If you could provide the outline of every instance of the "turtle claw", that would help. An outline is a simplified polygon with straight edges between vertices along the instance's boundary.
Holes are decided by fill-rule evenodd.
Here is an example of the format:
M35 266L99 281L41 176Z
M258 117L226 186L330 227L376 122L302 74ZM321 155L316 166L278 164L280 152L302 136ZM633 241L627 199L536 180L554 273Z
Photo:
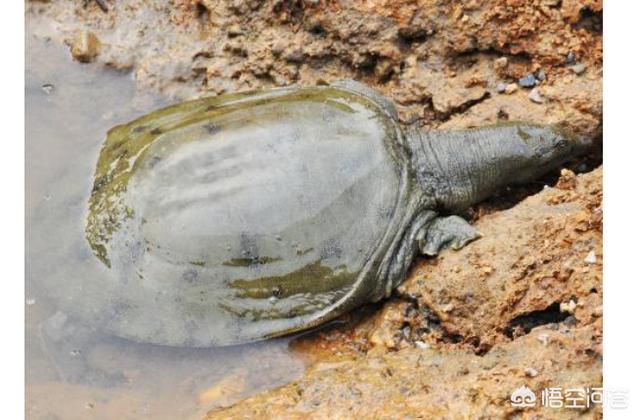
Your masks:
M483 235L461 217L457 216L449 216L447 217L440 217L433 220L427 227L423 235L418 241L421 252L425 255L434 256L444 249L449 248L456 250L463 248L466 244L481 237Z

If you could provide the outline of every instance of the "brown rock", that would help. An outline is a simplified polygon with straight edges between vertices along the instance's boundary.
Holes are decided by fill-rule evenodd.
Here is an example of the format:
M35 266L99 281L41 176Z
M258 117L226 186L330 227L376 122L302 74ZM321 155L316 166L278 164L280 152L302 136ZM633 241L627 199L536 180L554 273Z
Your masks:
M556 185L556 188L564 190L571 190L575 188L577 184L577 178L574 172L567 168L563 168L560 173L560 177Z
M100 46L100 42L96 35L92 32L87 30L81 30L76 33L70 43L70 51L75 60L86 63L93 61L98 54Z
M508 58L506 57L500 57L494 61L494 67L497 69L503 69L507 67L508 63Z
M518 89L518 85L515 83L511 83L506 86L505 91L506 94L511 94L517 91Z

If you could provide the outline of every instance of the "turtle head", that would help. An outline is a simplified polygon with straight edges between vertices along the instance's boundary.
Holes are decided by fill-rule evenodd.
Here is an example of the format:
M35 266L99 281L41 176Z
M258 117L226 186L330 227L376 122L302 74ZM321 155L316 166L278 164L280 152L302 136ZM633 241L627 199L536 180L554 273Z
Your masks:
M517 183L530 181L558 167L572 158L587 153L594 143L589 138L572 135L558 126L550 125L524 124L520 123L511 125L512 133L505 142L507 154L513 154L513 160L518 162L518 170L512 171L512 182Z
M435 131L415 132L409 138L409 144L412 154L412 164L418 183L428 195L435 198L436 205L446 210L457 212L490 196L504 186L529 182L557 168L572 158L586 153L592 148L593 142L589 139L571 135L558 126L519 122L515 122L459 131Z

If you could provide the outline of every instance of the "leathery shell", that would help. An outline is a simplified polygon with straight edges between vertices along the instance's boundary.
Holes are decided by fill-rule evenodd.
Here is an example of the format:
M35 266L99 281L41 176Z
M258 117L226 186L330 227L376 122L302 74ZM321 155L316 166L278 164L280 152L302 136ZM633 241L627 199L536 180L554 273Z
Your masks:
M109 268L108 290L119 290L104 301L106 306L117 302L117 310L104 320L108 331L138 341L171 345L202 346L236 344L271 337L314 326L368 300L376 300L389 291L390 252L399 246L402 234L413 218L416 206L406 206L409 195L402 136L391 104L354 82L325 86L280 89L199 99L159 110L110 131L99 156L87 217L86 237L95 255Z

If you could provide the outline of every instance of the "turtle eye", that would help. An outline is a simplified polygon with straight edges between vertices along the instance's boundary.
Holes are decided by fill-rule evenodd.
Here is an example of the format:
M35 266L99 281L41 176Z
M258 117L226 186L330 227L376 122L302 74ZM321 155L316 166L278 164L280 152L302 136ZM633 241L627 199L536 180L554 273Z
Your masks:
M560 148L564 148L569 145L568 144L567 140L563 139L560 139L556 144L557 147Z

